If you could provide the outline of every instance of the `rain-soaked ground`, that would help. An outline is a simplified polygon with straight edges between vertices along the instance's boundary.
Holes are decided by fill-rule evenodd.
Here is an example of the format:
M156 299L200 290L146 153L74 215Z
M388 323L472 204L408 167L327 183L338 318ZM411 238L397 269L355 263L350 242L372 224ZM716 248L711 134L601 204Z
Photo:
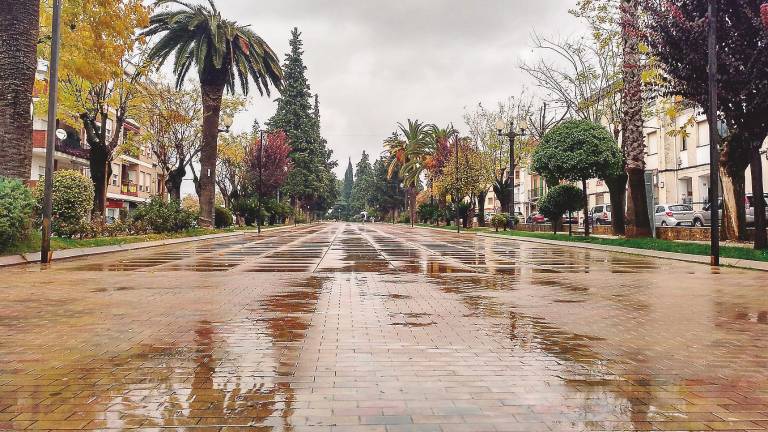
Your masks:
M155 429L287 431L391 431L744 430L768 428L768 280L766 274L618 254L454 234L388 225L322 224L275 232L56 262L49 270L31 266L0 270L0 429Z

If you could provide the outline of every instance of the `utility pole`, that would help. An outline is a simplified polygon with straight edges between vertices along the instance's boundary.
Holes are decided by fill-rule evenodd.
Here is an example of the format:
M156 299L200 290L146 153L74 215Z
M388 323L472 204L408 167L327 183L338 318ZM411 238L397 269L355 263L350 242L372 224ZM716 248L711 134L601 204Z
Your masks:
M716 267L720 265L720 251L719 242L720 238L719 193L719 171L718 167L719 157L719 143L720 139L718 127L718 102L717 27L717 0L709 0L708 23L708 75L709 97L709 110L708 115L710 139L710 187L709 194L711 225L711 265Z
M53 0L52 34L49 73L48 120L46 142L46 164L45 168L43 210L41 256L41 263L48 264L51 260L50 242L51 236L52 200L54 156L56 133L58 82L58 72L60 41L61 0Z

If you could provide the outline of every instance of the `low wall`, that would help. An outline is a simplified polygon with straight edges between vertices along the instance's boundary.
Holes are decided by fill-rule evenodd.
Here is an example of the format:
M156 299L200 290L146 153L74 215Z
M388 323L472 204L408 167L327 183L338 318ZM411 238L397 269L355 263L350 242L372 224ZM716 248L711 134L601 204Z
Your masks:
M709 227L656 227L656 234L657 238L667 240L694 241L709 241L711 237L710 235L711 231ZM754 241L755 234L755 230L750 227L747 231L747 241Z

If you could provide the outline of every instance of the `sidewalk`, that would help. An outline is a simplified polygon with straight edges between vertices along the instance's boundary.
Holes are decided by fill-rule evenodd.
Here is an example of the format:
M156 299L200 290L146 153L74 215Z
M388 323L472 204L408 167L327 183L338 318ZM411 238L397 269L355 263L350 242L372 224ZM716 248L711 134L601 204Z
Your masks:
M170 239L105 246L66 249L53 251L53 261L65 259L96 255L155 247L206 240L221 238L232 237L249 233L256 233L255 229L254 231L239 231L190 237L185 237ZM40 251L16 255L0 256L0 269L5 267L40 262ZM293 228L293 225L289 225L271 228L269 227L262 228L262 232L267 231L272 231Z
M479 236L518 241L561 246L566 247L573 247L594 250L598 250L622 253L651 257L662 259L670 259L680 261L710 265L710 257L708 256L642 249L605 245L599 245L586 243L572 242L524 237L518 237L506 235L501 235L493 233L478 233ZM721 265L752 270L768 271L768 262L755 261L731 258L721 258Z

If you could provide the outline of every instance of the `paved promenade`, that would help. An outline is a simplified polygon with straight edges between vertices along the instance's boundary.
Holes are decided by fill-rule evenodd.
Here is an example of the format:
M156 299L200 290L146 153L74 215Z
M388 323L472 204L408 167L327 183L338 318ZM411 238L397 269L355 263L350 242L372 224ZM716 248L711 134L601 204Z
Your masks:
M310 226L55 262L49 269L28 265L0 270L0 430L45 429L130 429L233 430L303 432L659 430L760 430L768 428L768 283L766 273L733 269L713 270L704 265L614 253L379 224L318 224Z

